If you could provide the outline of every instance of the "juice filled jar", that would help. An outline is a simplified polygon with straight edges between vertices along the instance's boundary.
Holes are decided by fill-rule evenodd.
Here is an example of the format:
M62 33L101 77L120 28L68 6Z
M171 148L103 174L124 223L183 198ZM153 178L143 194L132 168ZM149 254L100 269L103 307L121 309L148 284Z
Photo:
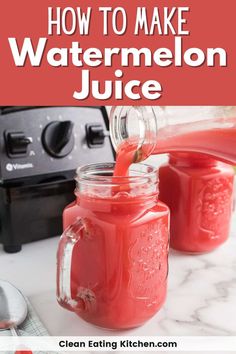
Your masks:
M169 205L171 211L170 240L171 247L179 251L190 253L202 253L212 251L227 240L229 233L233 202L234 171L233 167L202 154L186 153L171 153L169 159L169 163L161 167L159 171L160 181L160 199Z
M169 228L169 210L167 206L158 200L158 184L157 171L150 166L138 164L131 166L128 177L113 177L115 163L88 165L77 170L77 177L76 200L65 209L63 214L64 232L61 238L58 251L57 284L57 297L60 305L74 312L84 320L98 326L111 329L125 329L140 326L156 314L163 304L166 296L168 264Z

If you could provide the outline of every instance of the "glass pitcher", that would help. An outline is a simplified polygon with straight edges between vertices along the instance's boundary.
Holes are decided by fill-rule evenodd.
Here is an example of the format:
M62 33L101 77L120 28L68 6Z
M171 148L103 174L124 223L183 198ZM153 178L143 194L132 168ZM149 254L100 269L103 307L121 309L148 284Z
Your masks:
M89 165L78 169L77 176L76 200L64 210L63 218L65 230L61 238L58 251L57 284L57 298L61 306L76 313L85 320L95 325L111 329L124 329L139 326L152 317L161 307L165 299L167 283L169 235L169 210L167 206L158 200L158 182L157 171L150 166L139 164L132 166L129 177L113 177L114 163Z
M149 156L153 154L176 152L188 152L203 153L228 163L236 165L236 106L195 106L176 107L168 106L163 107L153 106L132 106L124 107L118 106L112 108L110 119L110 129L112 142L116 150L122 142L126 141L136 145L136 152L134 155L133 162L138 162L144 160Z

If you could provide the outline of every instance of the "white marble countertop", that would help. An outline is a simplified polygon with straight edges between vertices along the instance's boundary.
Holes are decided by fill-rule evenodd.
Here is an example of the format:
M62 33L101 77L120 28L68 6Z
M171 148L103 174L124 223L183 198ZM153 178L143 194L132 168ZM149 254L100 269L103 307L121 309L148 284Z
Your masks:
M236 335L236 229L236 215L234 215L230 238L223 246L211 253L198 256L184 255L171 251L169 261L170 265L168 294L166 302L162 310L153 318L142 327L124 332L112 332L112 335L128 335L141 336L164 335ZM100 329L84 322L74 314L63 309L56 303L55 289L56 250L59 238L53 238L48 240L37 242L24 246L22 252L12 255L4 253L0 245L0 278L10 281L26 294L51 335L66 335L71 336L90 335L111 335L110 331Z

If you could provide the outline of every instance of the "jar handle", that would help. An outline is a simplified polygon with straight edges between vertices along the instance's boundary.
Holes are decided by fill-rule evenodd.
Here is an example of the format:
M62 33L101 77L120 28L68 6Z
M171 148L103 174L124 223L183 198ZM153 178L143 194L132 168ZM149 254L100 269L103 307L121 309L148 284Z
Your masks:
M57 254L57 299L60 305L71 311L76 311L84 309L84 301L80 298L72 299L71 288L71 275L72 261L73 251L76 244L80 241L82 237L82 233L85 227L83 222L81 218L78 218L75 222L64 231L61 237Z

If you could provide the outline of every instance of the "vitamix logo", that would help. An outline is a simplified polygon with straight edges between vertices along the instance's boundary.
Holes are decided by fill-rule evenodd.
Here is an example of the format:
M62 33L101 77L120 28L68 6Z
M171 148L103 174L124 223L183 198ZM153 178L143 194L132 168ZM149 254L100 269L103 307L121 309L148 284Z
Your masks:
M21 164L16 163L18 164L13 164L9 163L6 165L6 169L9 173L10 172L17 170L21 170L33 168L35 166L31 163Z

